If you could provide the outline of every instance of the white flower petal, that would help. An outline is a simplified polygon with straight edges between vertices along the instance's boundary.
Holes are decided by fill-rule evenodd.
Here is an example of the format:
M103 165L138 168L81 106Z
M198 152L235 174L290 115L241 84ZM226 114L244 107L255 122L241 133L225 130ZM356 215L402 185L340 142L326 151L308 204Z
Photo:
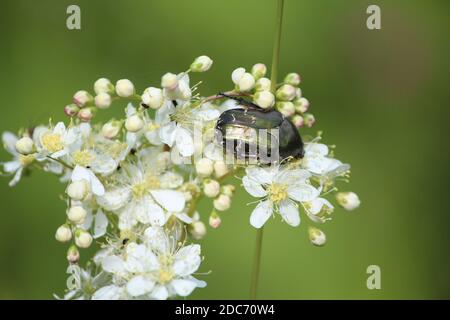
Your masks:
M21 167L21 163L18 161L11 161L3 163L3 168L6 173L12 173L14 172Z
M107 227L109 222L106 216L101 209L98 209L96 214L95 216L94 231L93 238L96 239L102 236L106 233Z
M115 274L124 272L125 270L125 264L123 260L119 257L114 255L110 256L107 256L107 257L103 259L102 264L103 270L107 272Z
M140 275L141 276L136 276L131 279L127 284L127 291L130 295L135 297L143 295L148 293L151 292L154 287L155 283L151 280Z
M171 282L171 284L177 294L184 297L190 295L192 292L196 287L197 286L195 282L193 281L182 279L176 279Z
M187 224L191 224L193 221L193 219L186 214L184 213L176 213L175 216L181 221Z
M161 127L159 132L161 141L166 144L172 147L175 141L176 131L176 127L177 129L176 123L172 121L162 127Z
M167 290L164 286L158 285L157 284L151 294L151 295L154 299L161 300L165 300L167 299L169 295Z
M290 200L285 200L280 203L279 209L280 213L280 214L285 222L294 227L300 225L300 217L298 209L294 203Z
M201 252L200 245L196 244L195 245L191 245L181 248L175 255L175 261L173 265L173 269L176 275L183 277L187 276L197 271L201 263L201 259L200 252Z
M272 182L274 175L278 172L274 169L270 168L264 168L253 166L255 167L248 167L246 170L246 175L251 179L259 183L260 184L269 184Z
M114 188L116 189L109 190L102 195L97 197L97 203L105 209L109 211L114 211L119 209L129 202L131 198L131 190L127 188Z
M2 137L3 144L5 149L11 154L14 155L18 155L18 153L15 148L15 143L17 142L18 138L16 135L10 132L3 132Z
M251 179L246 176L244 176L242 181L243 183L243 185L247 192L254 197L263 197L267 195L267 193L261 185L257 182L252 179Z
M151 193L155 200L157 202L165 209L171 212L180 212L184 209L185 205L185 199L184 194L178 191L161 189L162 190L152 190Z
M290 198L295 200L301 202L311 201L319 196L319 190L308 184L299 184L297 185L289 186L288 189L288 194Z
M187 157L191 156L194 152L195 150L194 145L193 138L189 131L179 126L178 126L176 130L176 133L175 138L177 147L179 150L182 156Z
M258 228L258 229L262 227L272 214L273 210L273 203L267 200L259 203L253 211L250 217L250 223L253 227Z
M161 207L156 204L150 204L147 209L147 212L149 223L154 226L163 226L167 220L163 210Z
M92 300L119 300L123 292L123 289L117 286L113 285L109 285L101 288L94 293L92 297Z
M149 244L152 248L153 249L161 253L165 253L169 249L168 244L167 237L162 227L152 226L147 228L144 232L144 236L147 244Z

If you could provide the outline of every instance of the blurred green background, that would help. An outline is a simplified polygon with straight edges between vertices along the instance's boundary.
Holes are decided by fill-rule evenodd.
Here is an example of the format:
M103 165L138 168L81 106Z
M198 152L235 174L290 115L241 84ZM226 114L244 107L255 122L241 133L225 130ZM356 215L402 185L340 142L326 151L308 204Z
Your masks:
M450 298L449 212L446 203L449 171L448 128L450 94L449 85L449 1L286 0L281 53L281 74L296 70L302 75L304 95L313 103L311 110L318 120L315 130L324 130L324 142L337 145L337 158L352 164L351 185L341 184L341 190L355 190L362 200L361 209L350 213L337 209L333 220L322 227L329 240L324 248L312 247L307 238L307 218L299 228L291 228L278 219L270 221L265 229L259 298L312 299L409 299ZM1 131L14 131L20 127L65 118L62 111L77 89L91 89L94 81L102 75L111 79L130 78L140 91L151 85L158 86L162 73L184 71L196 55L207 54L215 60L209 73L193 78L205 80L200 91L206 95L231 87L230 72L238 66L250 67L258 61L270 65L276 4L274 0L180 1L146 1L142 0L96 1L2 0L0 6L0 55ZM8 188L8 178L2 178L0 186L0 299L52 299L52 293L62 293L65 287L66 247L54 241L54 231L65 220L65 206L58 196L64 191L56 177L37 171L31 179L23 179L16 188ZM248 223L250 197L240 191L233 201L232 209L223 215L223 225L217 230L208 229L208 235L202 242L205 259L200 271L213 271L204 278L209 287L196 291L192 298L220 299L248 298L255 232ZM366 27L366 9L369 4L378 4L382 10L382 31L369 31ZM69 4L80 5L82 30L69 31L66 27L66 9ZM382 290L368 290L366 268L373 264L381 266ZM210 201L203 201L200 208L206 221L210 209ZM121 114L123 106L115 104L105 115ZM2 150L0 160L9 160L9 155Z

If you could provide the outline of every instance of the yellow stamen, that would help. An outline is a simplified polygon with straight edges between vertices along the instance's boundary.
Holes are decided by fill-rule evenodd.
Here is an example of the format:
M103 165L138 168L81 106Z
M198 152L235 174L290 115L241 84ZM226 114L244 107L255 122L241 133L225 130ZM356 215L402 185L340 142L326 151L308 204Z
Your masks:
M43 147L52 153L59 151L63 149L63 145L61 140L61 136L58 134L47 133L43 135L42 139L42 143Z
M287 187L288 186L284 184L272 183L267 189L269 200L276 204L278 204L282 201L288 198Z

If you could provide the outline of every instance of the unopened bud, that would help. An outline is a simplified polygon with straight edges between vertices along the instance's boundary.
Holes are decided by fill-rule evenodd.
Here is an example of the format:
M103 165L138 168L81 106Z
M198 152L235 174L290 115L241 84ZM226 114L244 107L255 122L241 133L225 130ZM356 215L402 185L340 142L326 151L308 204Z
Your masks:
M314 227L309 227L308 232L311 243L316 246L324 246L326 243L326 235L320 230Z
M219 178L220 178L226 175L229 171L227 164L223 161L221 160L219 160L214 162L214 172L216 177Z
M213 61L212 59L205 55L204 55L197 57L192 64L191 63L190 70L193 72L204 72L209 70L212 65Z
M287 84L283 84L276 92L276 95L277 99L284 101L290 101L294 99L296 95L296 88L291 85Z
M268 78L264 78L264 77L257 80L255 86L256 91L270 91L271 87L271 82Z
M94 90L97 95L98 95L101 93L105 93L112 94L114 91L114 86L109 79L105 78L100 78L94 82Z
M95 104L98 108L103 109L110 107L112 100L110 94L103 92L104 93L99 93L95 98Z
M112 139L116 137L119 133L122 126L122 121L112 120L103 125L102 128L101 132L102 136L108 139Z
M311 114L307 113L303 115L304 119L304 122L306 126L310 128L311 127L315 124L316 121L314 116Z
M209 179L204 182L204 187L203 189L204 193L207 197L214 198L219 194L220 190L220 184L215 180L209 180Z
M301 78L299 74L297 73L290 73L284 78L284 82L291 85L296 86L298 86L300 84L301 80Z
M308 100L306 98L302 97L301 98L297 98L293 101L295 106L296 112L300 113L304 113L308 111L310 105Z
M234 185L228 184L229 185L224 185L221 190L222 194L223 194L229 197L232 197L235 191L236 187Z
M72 222L76 224L81 224L84 222L87 215L87 213L85 209L83 207L79 206L73 206L68 210L67 215L68 219Z
M264 77L267 71L266 65L262 63L258 63L254 65L251 70L251 73L256 80L261 78Z
M84 199L85 199L89 192L89 188L88 183L84 180L77 180L79 181L74 181L69 184L66 191L69 197L74 200L80 201Z
M239 83L239 82L245 73L246 70L243 68L241 67L234 69L231 75L232 80L237 86Z
M27 155L31 154L35 152L35 148L33 140L29 137L27 136L25 136L16 141L15 146L15 150L16 148L17 152L23 155Z
M147 105L151 108L153 109L157 109L161 107L164 101L163 94L162 90L158 88L152 87L150 87L146 89L145 90L141 98L142 98L143 103Z
M130 80L126 79L121 79L116 82L116 86L115 87L117 95L121 97L129 97L134 95L135 91L134 85L133 84Z
M84 107L85 106L93 101L93 98L91 94L84 90L80 90L75 93L73 97L73 101L76 105L80 107Z
M276 109L280 112L286 117L288 117L292 116L295 112L295 108L292 102L286 102L282 101L284 102L277 102L276 105Z
M74 264L78 263L78 262L80 258L80 254L78 250L75 245L73 245L68 249L67 254L67 259L69 263Z
M65 225L61 225L57 230L55 236L56 240L60 242L65 242L70 241L72 237L72 233L70 228L68 225L64 224Z
M207 158L202 158L198 160L195 165L197 173L201 176L205 177L210 176L213 172L214 168L213 165L213 161Z
M209 224L212 228L217 229L221 224L221 219L220 217L214 209L213 211L209 218Z
M141 117L135 114L136 115L132 115L126 119L125 126L126 130L130 132L137 132L143 128L144 124L144 122Z
M169 90L174 90L177 88L178 84L178 76L172 73L166 73L166 74L162 76L161 83L161 87L162 87Z
M292 122L295 126L297 128L301 128L304 124L304 120L302 116L298 115L294 115L291 120L292 120Z
M359 207L361 202L357 194L353 192L340 192L336 194L336 196L337 202L346 210L350 211L355 209Z
M80 109L76 104L71 104L66 106L65 105L64 112L67 116L71 117L76 116Z
M253 89L255 85L255 80L253 76L249 73L244 73L238 83L238 87L239 91L244 92L245 92L249 91Z
M83 108L78 112L77 116L80 120L84 122L88 122L93 118L94 114L94 109L90 107L86 107L88 108Z
M91 235L86 231L81 229L77 229L75 232L75 243L78 247L83 248L88 248L92 243L93 239Z
M213 201L214 208L220 211L225 211L229 209L231 205L231 198L228 196L224 194L221 194L220 196Z
M202 221L195 221L189 225L189 231L191 235L195 240L199 240L203 238L206 234L207 231L205 225Z
M259 106L264 109L271 108L274 104L275 102L275 98L273 94L269 91L257 91L254 96L254 102Z

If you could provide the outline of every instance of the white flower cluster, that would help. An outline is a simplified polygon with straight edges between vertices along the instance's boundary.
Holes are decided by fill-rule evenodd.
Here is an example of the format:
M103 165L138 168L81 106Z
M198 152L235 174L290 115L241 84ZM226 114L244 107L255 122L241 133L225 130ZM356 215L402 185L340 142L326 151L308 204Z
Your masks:
M199 84L190 85L190 74L207 71L213 63L208 56L200 56L193 62L188 70L179 74L167 73L162 76L160 86L148 87L139 96L132 81L125 79L118 80L115 85L107 78L100 78L94 84L95 95L84 90L76 91L72 103L63 109L70 118L69 123L59 122L21 130L18 136L6 131L2 136L5 147L14 157L11 161L2 163L4 172L14 176L9 185L16 185L25 171L40 169L58 175L65 188L67 207L62 224L56 231L56 239L69 245L67 253L69 280L65 299L164 299L189 295L196 287L205 287L205 283L192 277L202 262L199 245L185 243L203 238L206 234L205 217L213 229L221 225L220 214L230 209L235 189L235 185L223 183L227 177L237 175L245 169L246 174L242 179L244 187L251 195L262 199L251 215L250 224L257 228L261 228L273 212L280 213L284 221L293 226L300 225L300 207L314 223L329 220L333 207L323 196L336 190L335 181L347 177L349 167L335 159L327 146L312 139L306 145L304 158L280 164L249 166L244 163L229 164L216 154L221 153L215 139L215 125L221 113L231 108L239 108L235 101L220 95L205 97L196 92ZM265 78L266 66L260 63L253 66L250 73L241 68L234 70L231 76L236 88L227 92L230 96L251 97L256 104L263 108L275 107L299 128L305 123L309 126L314 122L313 116L306 113L309 104L299 90L300 76L295 73L288 74L273 94L269 78ZM116 101L126 103L125 116L102 123L92 123L97 110L108 108ZM79 265L80 248L89 248L96 239L100 249L83 270ZM337 202L349 211L360 204L355 193L337 193ZM211 213L206 217L197 211L196 204L203 195L211 200ZM323 245L326 237L319 229L310 229L310 238L313 244Z

